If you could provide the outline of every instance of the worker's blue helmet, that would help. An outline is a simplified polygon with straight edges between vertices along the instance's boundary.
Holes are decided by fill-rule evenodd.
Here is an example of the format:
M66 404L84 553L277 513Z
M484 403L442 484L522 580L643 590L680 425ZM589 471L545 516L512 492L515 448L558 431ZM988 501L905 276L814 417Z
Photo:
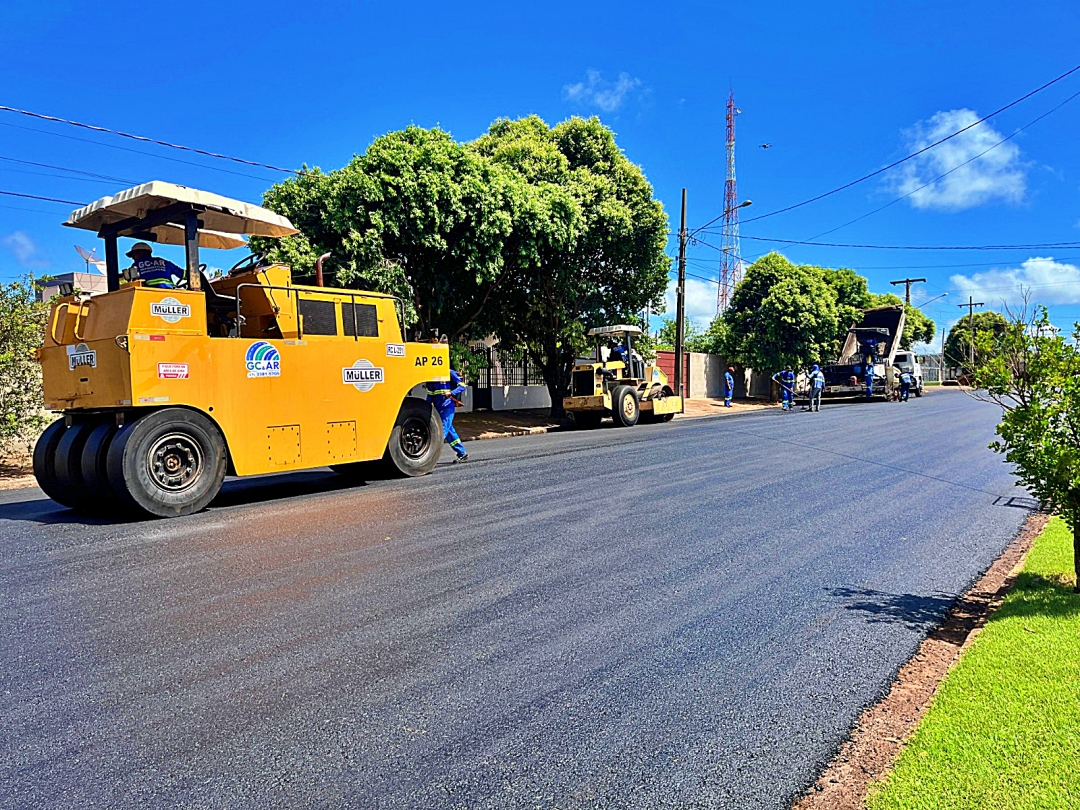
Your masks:
M815 363L812 367L812 371L816 372L820 370L818 365L816 364Z

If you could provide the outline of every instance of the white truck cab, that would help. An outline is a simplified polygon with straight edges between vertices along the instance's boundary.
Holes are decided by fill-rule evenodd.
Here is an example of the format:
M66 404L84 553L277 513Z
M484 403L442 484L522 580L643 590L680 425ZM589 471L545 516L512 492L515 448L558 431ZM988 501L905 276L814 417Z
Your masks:
M902 374L905 371L912 375L914 382L912 392L917 397L921 397L924 389L923 377L918 357L915 353L908 351L901 351L896 353L893 364Z

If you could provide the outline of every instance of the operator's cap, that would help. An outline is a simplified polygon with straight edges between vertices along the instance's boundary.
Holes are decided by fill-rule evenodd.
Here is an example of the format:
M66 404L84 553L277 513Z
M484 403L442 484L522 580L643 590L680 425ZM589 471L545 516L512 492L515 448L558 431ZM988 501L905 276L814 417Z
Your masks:
M152 253L152 248L147 242L136 242L126 254L129 258L133 257L135 253L144 252Z
M730 366L728 368L728 372L734 373L734 368Z

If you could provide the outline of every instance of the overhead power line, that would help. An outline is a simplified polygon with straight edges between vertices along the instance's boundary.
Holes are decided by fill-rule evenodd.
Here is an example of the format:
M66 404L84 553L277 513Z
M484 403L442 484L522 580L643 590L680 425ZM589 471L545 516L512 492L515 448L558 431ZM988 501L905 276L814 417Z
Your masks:
M143 142L156 144L165 147L256 167L268 169L293 175L294 170L236 157L160 140L146 136L142 136L62 118L6 106L0 104L0 111L6 111L37 119L66 124L72 126Z
M741 224L746 224L793 210L828 197L881 174L914 158L996 116L1055 84L1080 70L1080 64L1059 76L957 131L881 168L831 190L795 204L744 220ZM720 214L692 233L699 231L720 220L724 215Z
M21 193L3 190L0 190L0 195L4 195L50 202L73 205L80 207L85 206L86 203L48 197L30 194Z
M153 158L196 167L210 171L214 171L257 180L266 183L273 182L272 180L247 173L168 156L144 150L106 143L96 140L14 124L7 122L0 122L0 126L4 126L94 145L135 154L145 155Z
M990 152L1010 140L1036 123L1047 117L1079 96L1080 90L1054 107L1025 125L1015 130L1010 134L985 150L905 194L885 204L843 224L812 236L810 239L817 239L853 224L881 211L905 199L934 184Z
M123 178L100 174L72 168L37 162L13 158L5 156L0 156L0 160L23 165L52 169L81 175L91 178L114 182L128 183L133 181Z
M785 244L842 248L897 250L942 251L981 251L1004 250L1023 250L1065 248L1080 248L1080 242L1076 241L1069 242L1002 245L957 246L922 246L827 243L799 240L775 239L742 235L742 238L756 241ZM709 245L699 238L697 241L719 250L714 245Z

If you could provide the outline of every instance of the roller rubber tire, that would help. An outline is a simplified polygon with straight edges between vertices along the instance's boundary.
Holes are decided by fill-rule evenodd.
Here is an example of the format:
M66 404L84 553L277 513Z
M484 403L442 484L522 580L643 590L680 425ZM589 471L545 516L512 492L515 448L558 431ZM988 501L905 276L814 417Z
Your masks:
M216 425L200 413L182 408L164 408L150 413L124 425L114 436L108 447L106 462L109 484L123 508L159 517L176 517L195 513L206 507L219 492L226 472L227 458L224 440Z
M441 453L443 442L443 423L438 413L430 403L414 398L406 398L403 402L390 436L384 456L384 463L391 475L402 477L413 477L427 474L436 466Z
M68 507L73 505L69 493L65 492L59 483L56 473L56 453L58 446L66 431L64 418L60 418L49 426L43 433L36 443L33 455L33 470L39 486L46 495L61 505Z
M595 429L600 425L603 414L599 412L587 411L578 411L573 413L573 417L575 426L582 429Z
M97 514L109 512L118 507L118 500L109 483L107 468L107 456L109 445L119 428L111 421L97 423L87 436L80 459L82 482L89 501L88 511Z
M615 388L612 394L612 413L616 427L627 427L634 426L640 418L640 408L637 393L633 387L622 385Z
M70 507L79 511L86 511L93 505L93 498L86 488L82 473L82 455L87 440L96 425L91 422L78 422L69 427L63 434L56 451L54 466L56 481L68 499Z
M919 398L923 396L923 388L919 387L915 389L914 393L916 398Z

